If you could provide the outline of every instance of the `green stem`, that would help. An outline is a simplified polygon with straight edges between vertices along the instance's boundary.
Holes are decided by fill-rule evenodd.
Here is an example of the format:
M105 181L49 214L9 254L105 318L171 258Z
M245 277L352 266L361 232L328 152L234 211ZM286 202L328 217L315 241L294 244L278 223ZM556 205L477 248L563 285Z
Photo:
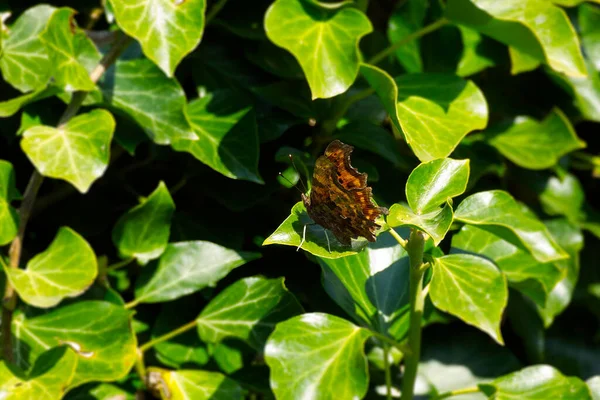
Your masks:
M140 352L144 352L148 350L157 344L166 341L187 331L194 328L197 325L195 320L190 322L163 335L151 340L147 342L143 345L139 347Z
M471 388L460 389L442 393L436 396L432 396L431 400L440 400L451 397L459 395L476 393L480 391L478 387L469 387Z
M411 229L411 233L406 248L410 261L410 287L409 291L410 311L410 322L408 336L408 346L411 352L405 356L405 370L402 385L402 400L412 400L414 393L414 386L417 374L418 363L420 359L421 337L421 323L424 306L423 285L423 279L425 270L422 266L425 240L423 233L415 229Z
M227 2L227 0L221 0L215 4L214 5L207 14L205 23L206 25L211 22L214 18L221 10L225 5Z
M394 340L380 333L375 331L371 331L371 334L382 342L396 348L402 352L405 355L411 352L409 348L402 344L397 342Z
M388 56L392 54L399 48L415 40L444 26L450 22L444 18L438 20L403 38L392 44L371 58L367 63L370 64L375 65L384 59Z
M407 241L400 236L393 228L390 228L389 232L398 242L405 250L407 246Z
M146 368L145 365L143 357L143 352L139 348L136 353L135 370L145 386L147 386Z
M389 346L385 345L383 348L385 377L386 387L386 398L387 400L391 400L392 398L392 390L391 371L389 359L390 352L389 350Z
M134 258L129 258L112 264L106 267L106 271L108 272L116 270L125 266L129 264L133 261L134 261Z

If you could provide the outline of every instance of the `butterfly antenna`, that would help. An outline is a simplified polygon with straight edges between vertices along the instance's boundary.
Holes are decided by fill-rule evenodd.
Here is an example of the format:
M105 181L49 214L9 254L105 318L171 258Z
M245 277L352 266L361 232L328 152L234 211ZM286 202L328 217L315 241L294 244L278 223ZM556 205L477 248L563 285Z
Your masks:
M293 155L292 154L288 154L288 156L294 169L295 169L298 174L300 183L301 183L304 190L304 193L307 193L308 191L306 186L302 179L302 175L299 171L295 164Z
M279 172L278 175L286 181L293 187L299 191L300 193L304 193L297 187L297 185L291 182L288 178L284 176L282 172Z

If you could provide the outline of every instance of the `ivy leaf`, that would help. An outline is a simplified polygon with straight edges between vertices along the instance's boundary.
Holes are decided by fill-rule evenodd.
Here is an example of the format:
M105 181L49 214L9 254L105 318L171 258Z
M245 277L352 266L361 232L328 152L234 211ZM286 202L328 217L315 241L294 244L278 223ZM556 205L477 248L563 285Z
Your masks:
M242 179L261 184L265 184L258 172L259 142L255 115L251 105L242 98L239 93L232 90L222 90L209 94L190 103L187 109L187 116L192 127L199 140L175 140L172 145L175 150L189 152L196 158L220 173L232 179Z
M507 128L497 131L492 130L489 143L496 148L506 157L516 164L524 168L535 169L543 169L553 167L562 156L574 150L586 147L585 143L578 138L566 116L559 109L554 109L546 119L540 123L527 117L519 117Z
M177 66L185 56L191 52L200 42L204 29L206 0L188 0L182 1L160 0L143 1L139 0L110 0L116 21L120 28L126 33L139 41L146 56L160 67L168 77L172 77Z
M441 208L437 208L427 212L416 213L410 208L400 203L395 203L390 209L387 222L391 227L406 226L414 227L428 234L433 239L436 246L443 240L453 221L453 211L451 206L448 202Z
M3 400L40 399L58 399L62 398L74 375L78 359L74 352L65 346L55 348L51 349L41 355L36 361L31 371L27 374L20 372L15 373L14 367L9 367L6 361L0 362L0 392L3 396Z
M324 258L339 258L358 253L369 243L364 239L353 240L351 246L346 246L340 243L331 232L329 233L322 227L314 223L307 213L304 204L300 201L294 205L291 211L291 215L285 219L281 225L264 241L262 245L278 244L298 247L302 241L304 235L304 241L300 248L314 255Z
M521 248L525 247L538 261L545 262L566 258L568 255L558 246L545 227L540 221L523 212L519 205L509 193L499 190L492 190L477 193L464 199L455 211L455 219L468 224L477 225L498 235L513 244Z
M557 73L548 69L546 71L555 82L574 98L573 103L579 110L585 119L591 121L600 122L600 110L597 106L600 102L600 74L592 68L591 64L588 62L588 77L572 77Z
M48 66L54 79L55 84L69 92L78 90L91 91L95 89L95 83L91 80L89 73L100 60L101 56L93 43L83 31L74 26L74 10L67 8L60 8L53 13L45 29L39 36L47 49L50 61Z
M467 133L477 129L483 129L487 125L488 109L484 96L474 83L453 75L437 74L404 74L394 81L386 72L375 67L363 64L361 68L362 74L380 98L396 129L401 132L415 154L422 162L447 157L461 141Z
M586 76L585 64L580 50L577 35L564 10L545 0L508 0L501 3L490 0L450 0L447 5L446 15L452 22L472 28L512 47L529 58L535 59L546 62L553 69L571 76Z
M96 257L93 250L85 240L73 230L63 227L59 231L52 243L44 252L38 254L29 261L25 270L14 268L5 268L5 273L21 298L27 303L39 308L47 308L55 306L66 297L76 297L89 287L97 276L97 266Z
M270 380L272 389L277 399L284 400L288 399L311 398L317 393L321 399L340 399L361 398L366 394L368 386L367 361L364 352L364 344L370 333L366 330L354 325L343 319L326 314L312 313L295 317L279 324L269 338L265 350L265 360L271 371Z
M16 187L14 170L12 164L4 160L0 160L0 247L9 243L17 236L19 221L19 217L17 212L10 204L11 201L19 197Z
M596 71L600 71L600 33L597 28L600 23L600 12L597 6L590 4L582 4L578 9L578 18L581 41L586 54L593 65Z
M100 83L100 87L106 103L126 113L138 123L156 144L169 144L176 139L187 139L194 140L198 138L192 130L185 117L186 98L183 90L176 79L166 77L151 61L144 59L124 61L117 62L114 70L109 70Z
M78 364L71 385L77 386L90 381L113 381L124 377L130 370L135 362L137 341L131 327L130 312L121 306L102 301L84 301L55 309L46 314L28 319L21 313L13 318L13 331L17 340L14 347L14 358L19 365L26 367L42 353L46 350L61 345L67 345L77 353Z
M591 400L589 392L585 383L578 378L574 377L566 377L553 367L546 365L534 365L496 379L488 383L482 383L478 385L481 391L483 391L486 395L499 400L507 400L517 398L525 400L560 399L572 399Z
M566 270L552 262L548 263L542 263L538 261L526 251L521 249L498 236L474 226L465 225L458 234L454 235L452 239L452 252L462 252L480 254L491 260L505 273L510 285L528 296L541 307L545 306L549 294L555 286L564 276Z
M433 304L438 308L458 317L467 323L476 327L487 333L499 343L504 345L500 329L501 316L508 300L508 291L506 281L503 275L494 264L483 258L466 254L452 255L435 258L432 265L433 269L433 274L430 286L430 294Z
M409 205L414 212L418 214L427 213L436 209L442 204L463 193L466 189L470 174L469 160L455 160L447 158L448 159L440 159L421 164L414 169L407 180L406 187L406 197Z
M142 264L159 257L164 251L168 244L172 216L175 209L175 205L164 182L160 182L158 186L150 196L120 217L112 231L112 239L122 258L135 258Z
M359 62L358 43L361 38L372 31L371 23L363 13L354 8L345 7L346 3L325 4L314 1L292 0L276 0L267 11L264 23L267 36L273 43L291 52L299 62L310 86L313 99L333 97L346 91L354 82L359 70Z
M267 279L260 277L250 277L238 281L227 288L211 301L202 311L196 320L199 336L204 342L217 343L227 338L234 337L245 341L260 352L267 338L278 323L302 312L302 308L295 298L284 285L283 278L273 279Z
M46 85L50 75L50 62L44 46L39 36L40 32L45 29L47 23L55 8L48 5L37 5L26 10L10 28L10 32L7 38L1 42L0 67L4 80L22 92L33 91Z
M583 206L585 202L585 194L581 184L575 175L567 173L561 176L550 176L543 184L543 188L539 196L540 203L545 213L552 216L559 215L565 216L571 221L578 221L581 216Z
M600 398L600 376L594 376L586 381L586 383L588 387L591 394L591 400L599 400Z
M377 241L368 245L365 250L355 255L333 259L319 258L318 261L322 269L322 280L325 290L334 301L348 313L358 324L370 326L374 330L385 335L390 335L399 340L403 338L407 331L408 325L405 318L408 314L408 300L409 262L407 253L396 241L391 235L383 235Z
M260 253L243 252L225 248L211 242L199 241L187 241L189 242L170 243L156 264L145 269L136 284L134 304L162 302L175 299L199 290L207 286L213 286L235 268L260 257Z
M232 379L220 373L198 370L187 370L183 369L174 371L157 368L152 367L148 369L149 380L159 389L162 398L173 400L198 399L225 400L230 400L243 399L241 387Z
M46 126L34 126L24 131L21 147L35 167L42 175L53 178L63 179L74 185L82 193L86 193L93 182L102 175L108 166L110 145L115 126L115 120L107 110L97 109L87 113L81 114L73 118L64 126L57 128Z
M484 37L476 30L459 25L458 28L461 35L463 46L463 52L459 61L456 72L458 76L465 77L476 74L477 73L495 65L496 63L492 56L485 51L489 49L490 44L484 41Z
M44 86L32 92L4 101L0 102L0 118L9 117L17 113L20 109L26 105L45 98L50 97L58 93L59 89L55 87L46 87Z
M397 9L391 16L388 22L387 36L391 44L400 41L422 28L423 22L426 15L428 3L418 0L410 0ZM398 61L408 73L423 72L423 62L421 56L419 39L408 42L396 50L395 54Z

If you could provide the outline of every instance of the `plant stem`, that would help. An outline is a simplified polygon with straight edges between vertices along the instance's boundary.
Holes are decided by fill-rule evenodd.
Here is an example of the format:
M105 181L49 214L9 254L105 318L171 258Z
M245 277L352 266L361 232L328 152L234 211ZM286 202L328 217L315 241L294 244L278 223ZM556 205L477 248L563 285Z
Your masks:
M187 331L197 326L196 319L190 322L163 335L149 341L138 348L142 353L148 350L157 344L166 341Z
M207 14L205 24L207 24L211 22L214 18L221 10L225 5L227 2L227 0L221 0L214 4L214 5Z
M375 65L384 59L388 56L392 54L399 48L419 38L440 28L449 23L448 19L442 18L401 39L392 44L371 58L368 62L368 64Z
M27 223L32 212L38 192L43 182L44 178L37 170L34 170L27 185L19 211L19 228L17 236L13 240L9 250L10 268L19 268L22 253L22 249ZM8 278L5 283L5 291L2 304L2 317L1 321L2 341L2 353L5 360L12 362L12 335L11 328L13 312L16 306L17 298L15 291ZM121 37L104 57L90 75L92 81L97 82L105 71L118 57L129 42L130 38L122 34ZM70 119L76 115L82 104L88 92L75 92L70 102L64 112L59 121L58 128L64 126Z
M469 388L461 389L445 392L431 398L431 400L441 400L446 398L464 394L470 394L479 392L479 388L477 387L471 387Z
M108 272L116 270L125 266L129 264L133 261L134 261L134 258L129 258L112 264L106 267L106 272Z
M146 370L143 358L143 352L139 348L136 353L135 369L140 378L145 386L147 386L146 371Z
M378 332L372 331L370 331L372 335L384 343L396 348L402 352L405 355L411 352L411 350L403 344L399 343L392 339Z
M424 306L423 285L423 280L425 269L422 268L424 247L425 242L423 233L415 229L411 229L411 233L406 248L410 261L410 288L409 292L410 310L410 322L408 336L408 345L411 351L405 358L405 370L402 385L402 400L412 400L414 393L414 386L417 374L418 365L420 358L421 336L421 323Z
M389 350L389 346L385 345L383 348L385 377L386 387L386 398L387 400L391 400L392 398L392 389L391 372L389 358L390 353Z
M398 242L405 250L407 247L407 241L400 236L393 228L390 228L389 232Z

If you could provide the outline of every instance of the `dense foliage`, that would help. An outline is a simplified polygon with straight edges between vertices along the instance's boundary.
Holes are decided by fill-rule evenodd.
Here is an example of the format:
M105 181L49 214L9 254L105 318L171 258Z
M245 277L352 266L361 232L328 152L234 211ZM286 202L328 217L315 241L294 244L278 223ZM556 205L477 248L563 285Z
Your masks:
M0 4L0 223L2 310L0 398L5 399L215 399L262 398L295 399L413 398L420 395L433 399L600 399L600 180L600 0L362 0L335 2L306 0L106 0L34 2L9 0ZM355 146L351 164L368 174L376 204L389 208L374 243L358 238L348 247L310 219L298 191L310 189L314 161L334 138Z

